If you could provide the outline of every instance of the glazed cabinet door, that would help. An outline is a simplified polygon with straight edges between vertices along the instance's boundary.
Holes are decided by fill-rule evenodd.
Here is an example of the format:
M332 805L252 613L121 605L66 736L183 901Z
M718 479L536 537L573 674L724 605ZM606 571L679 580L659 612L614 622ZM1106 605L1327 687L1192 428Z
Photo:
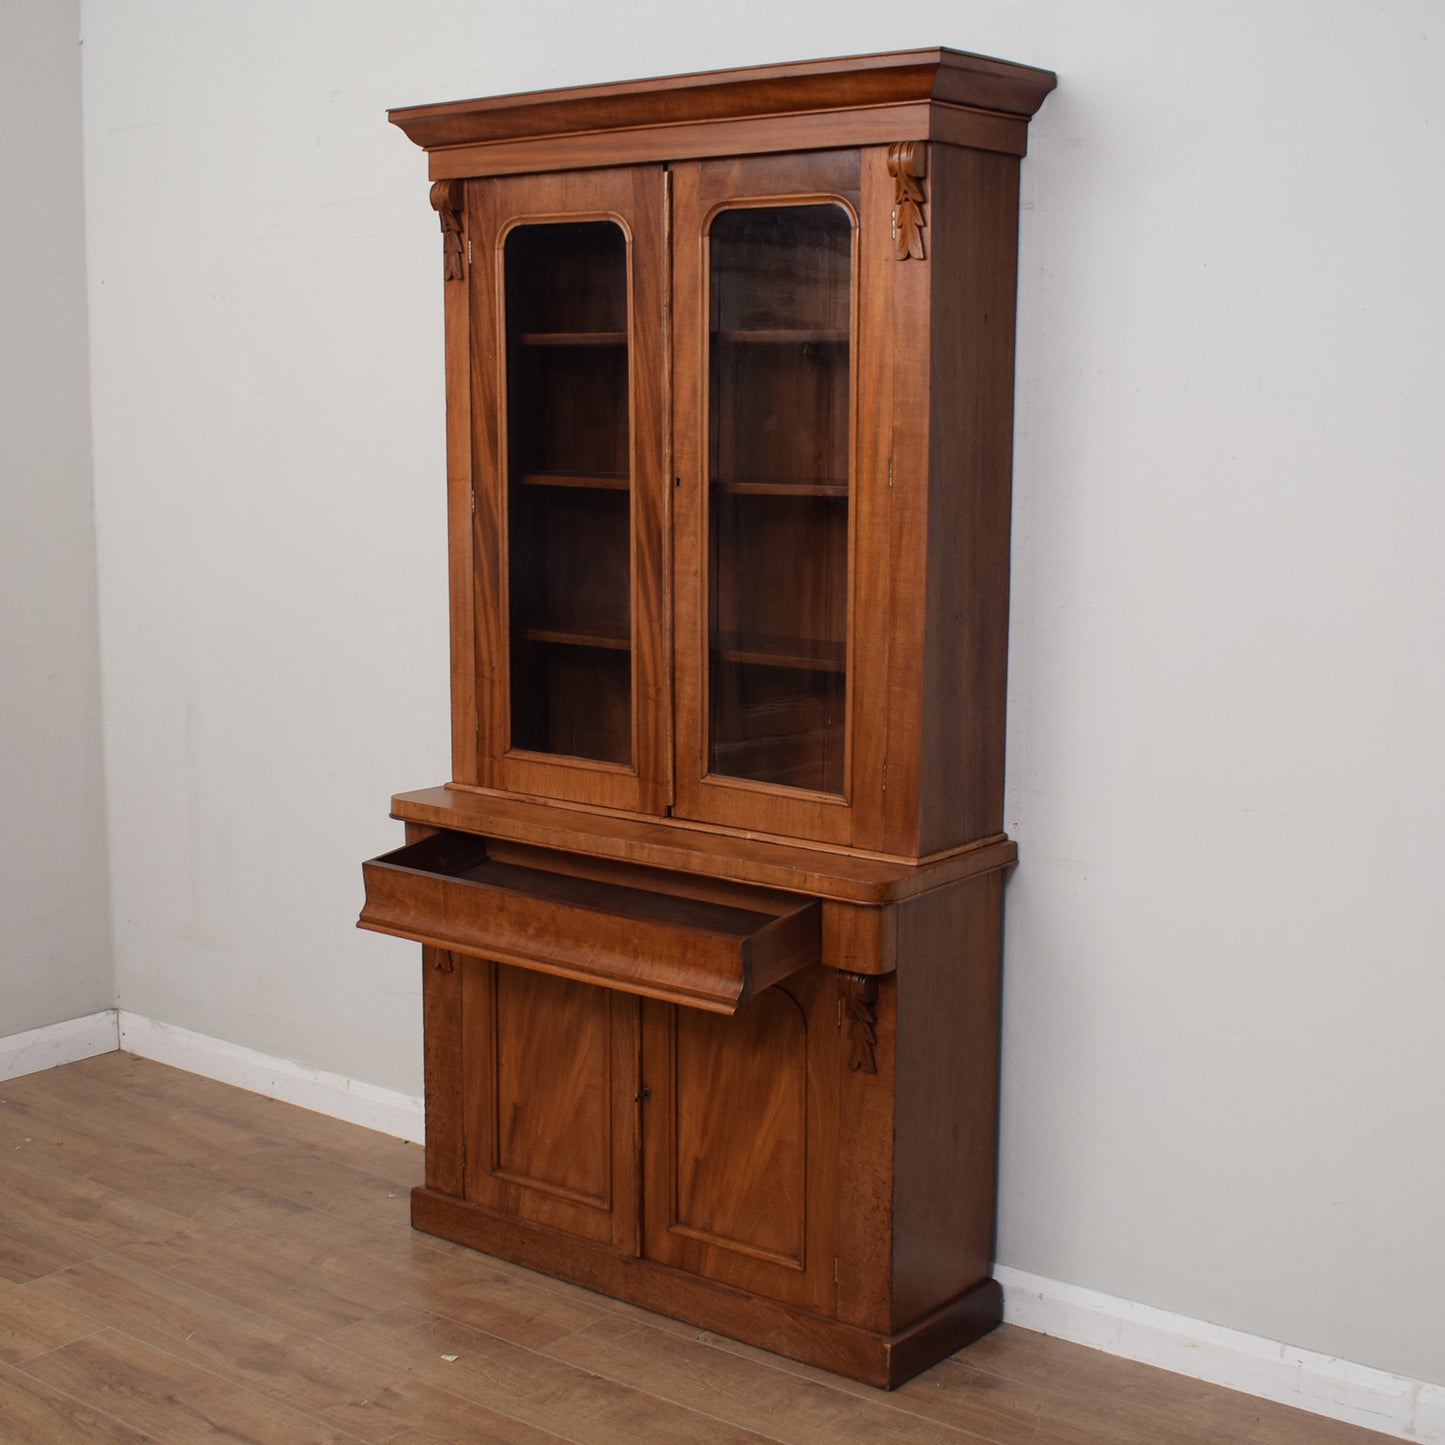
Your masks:
M838 1036L834 974L816 966L756 996L746 1009L731 1017L645 1000L643 1004L643 1073L648 1097L643 1109L644 1208L642 1253L652 1260L791 1304L827 1313L832 1305L837 1174L837 1102Z
M493 179L469 185L472 496L470 575L454 577L454 609L471 599L471 647L460 665L475 668L476 731L475 776L457 778L516 793L656 813L666 806L670 685L665 650L666 510L665 174L658 166Z
M864 153L852 150L699 162L674 168L674 418L676 630L676 814L701 821L841 844L870 843L881 815L885 620L868 539L886 536L886 458L868 274L881 252L880 239L864 221Z
M638 1000L631 996L542 973L460 956L464 1197L501 1213L636 1252L638 1124L636 1094Z

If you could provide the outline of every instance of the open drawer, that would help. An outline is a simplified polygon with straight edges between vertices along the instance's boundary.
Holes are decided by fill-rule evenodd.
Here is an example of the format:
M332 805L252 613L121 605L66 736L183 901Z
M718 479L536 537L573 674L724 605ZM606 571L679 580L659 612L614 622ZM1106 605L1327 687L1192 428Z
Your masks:
M366 898L358 925L443 948L719 1013L734 1014L756 993L820 959L820 903L762 889L734 890L728 901L688 895L676 876L637 867L611 868L611 876L597 877L598 865L584 858L496 845L497 857L485 838L444 830L363 864ZM697 891L718 893L718 887L696 879Z

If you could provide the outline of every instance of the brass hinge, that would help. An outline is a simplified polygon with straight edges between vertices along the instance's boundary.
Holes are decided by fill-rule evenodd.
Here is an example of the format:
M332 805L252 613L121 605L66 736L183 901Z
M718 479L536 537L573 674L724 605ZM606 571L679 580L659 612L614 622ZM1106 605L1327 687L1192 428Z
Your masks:
M882 766L882 790L886 793L887 783L887 764L885 760Z
M470 513L474 519L476 510L475 501L475 489L473 488L470 494Z
M467 241L467 257L468 265L471 265L473 260L472 249L472 241L470 236Z
M894 483L894 460L891 455L888 460L887 474L888 476L888 486L891 490Z
M833 1271L833 1279L835 1284L839 1283L840 1275L840 1264L839 1257L835 1256Z

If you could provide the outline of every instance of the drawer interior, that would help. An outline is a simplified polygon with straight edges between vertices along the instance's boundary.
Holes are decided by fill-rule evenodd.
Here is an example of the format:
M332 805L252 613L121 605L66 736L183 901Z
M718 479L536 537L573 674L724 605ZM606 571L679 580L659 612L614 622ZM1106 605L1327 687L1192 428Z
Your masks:
M367 897L359 926L438 946L719 1012L735 1013L753 994L819 959L820 904L806 897L734 885L558 853L500 845L496 857L484 837L444 830L364 864Z

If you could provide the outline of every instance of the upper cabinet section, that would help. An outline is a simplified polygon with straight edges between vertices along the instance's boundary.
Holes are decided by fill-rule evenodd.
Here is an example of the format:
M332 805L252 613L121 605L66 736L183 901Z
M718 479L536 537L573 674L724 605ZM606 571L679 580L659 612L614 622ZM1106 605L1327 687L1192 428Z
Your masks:
M1001 833L1018 167L1029 119L1053 84L1052 74L942 48L408 108L391 118L430 153L433 204L441 219L447 341L454 789L489 792L918 859Z

